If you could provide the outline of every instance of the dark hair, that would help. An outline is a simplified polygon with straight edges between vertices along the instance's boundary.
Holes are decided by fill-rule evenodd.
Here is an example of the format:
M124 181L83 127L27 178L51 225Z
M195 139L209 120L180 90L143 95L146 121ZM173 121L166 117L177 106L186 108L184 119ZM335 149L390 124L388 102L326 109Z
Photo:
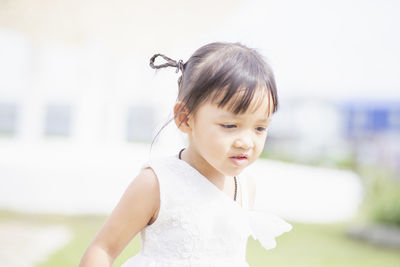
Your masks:
M215 42L206 45L196 50L186 63L182 61L175 61L161 54L155 54L150 60L150 66L153 68L176 67L178 72L180 69L182 73L178 80L179 90L177 100L182 102L187 109L189 114L194 113L201 104L207 101L215 103L220 107L226 107L235 114L243 113L247 111L257 92L262 93L260 100L266 95L272 99L273 108L271 112L275 113L278 107L278 100L275 79L272 70L261 55L254 49L249 48L239 43L230 43ZM157 56L161 56L168 62L161 65L154 65L154 61ZM161 131L169 122L162 127Z

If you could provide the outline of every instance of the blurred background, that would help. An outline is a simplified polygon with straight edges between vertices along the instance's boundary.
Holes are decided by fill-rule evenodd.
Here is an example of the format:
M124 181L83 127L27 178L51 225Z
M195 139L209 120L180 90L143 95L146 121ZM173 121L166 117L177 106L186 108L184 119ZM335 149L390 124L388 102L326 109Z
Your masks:
M203 1L161 0L112 1L74 0L0 0L0 266L76 266L88 245L129 184L149 157L177 153L185 144L185 139L171 122L150 147L154 136L170 118L177 93L177 75L173 68L155 71L149 67L149 58L156 53L162 53L174 59L186 61L197 48L212 41L239 42L256 49L265 56L275 72L280 102L279 110L273 117L267 142L261 158L245 172L258 180L256 207L273 211L292 224L294 229L277 239L278 247L266 252L257 241L249 238L248 259L250 266L400 266L400 51L399 18L400 2L393 0L284 1L238 0ZM116 267L140 250L138 235L115 262Z

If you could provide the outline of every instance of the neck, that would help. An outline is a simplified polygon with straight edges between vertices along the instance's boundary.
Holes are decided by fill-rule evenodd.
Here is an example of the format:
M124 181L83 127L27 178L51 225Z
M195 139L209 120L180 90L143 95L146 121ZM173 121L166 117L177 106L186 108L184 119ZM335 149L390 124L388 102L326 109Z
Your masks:
M189 145L187 149L185 149L182 153L182 160L184 160L198 171L204 176L208 178L210 180L220 180L224 181L226 177L226 176L217 170L208 163L207 160L202 157L194 147Z

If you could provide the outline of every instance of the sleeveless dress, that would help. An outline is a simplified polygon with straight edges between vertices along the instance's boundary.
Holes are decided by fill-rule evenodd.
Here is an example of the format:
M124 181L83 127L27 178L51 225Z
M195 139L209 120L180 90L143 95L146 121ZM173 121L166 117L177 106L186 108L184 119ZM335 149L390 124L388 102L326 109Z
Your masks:
M141 245L141 251L124 263L121 267L209 267L213 266L220 267L249 267L246 261L246 252L247 240L250 235L255 239L259 240L264 249L270 249L276 246L275 237L291 230L292 226L277 216L266 211L248 209L248 192L246 178L238 176L238 193L242 191L242 199L243 207L228 196L188 163L174 156L152 159L144 168L150 166L158 177L160 193L160 206L157 219L150 225L146 226L140 233Z

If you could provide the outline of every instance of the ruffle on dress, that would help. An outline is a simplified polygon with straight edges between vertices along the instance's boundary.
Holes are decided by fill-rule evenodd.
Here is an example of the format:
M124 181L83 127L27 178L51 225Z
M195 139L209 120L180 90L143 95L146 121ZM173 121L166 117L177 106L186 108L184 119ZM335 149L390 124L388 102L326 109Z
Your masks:
M283 233L288 232L293 228L291 224L288 223L274 214L267 211L261 210L248 210L248 215L251 232L251 236L259 241L264 248L268 250L276 247L276 243L275 238Z

